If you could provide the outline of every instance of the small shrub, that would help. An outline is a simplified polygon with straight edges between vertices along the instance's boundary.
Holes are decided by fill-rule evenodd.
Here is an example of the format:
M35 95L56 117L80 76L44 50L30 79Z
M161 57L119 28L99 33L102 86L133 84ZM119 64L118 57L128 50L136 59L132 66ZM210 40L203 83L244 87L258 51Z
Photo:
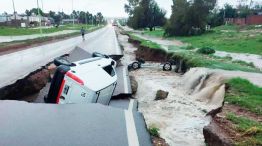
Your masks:
M194 46L190 45L189 45L184 48L187 50L191 50L195 49Z
M206 54L206 55L210 54L214 54L215 52L216 51L212 48L208 47L204 47L197 50L197 52L201 54Z
M159 129L155 127L150 127L149 130L150 135L152 136L159 137L160 136L159 133Z

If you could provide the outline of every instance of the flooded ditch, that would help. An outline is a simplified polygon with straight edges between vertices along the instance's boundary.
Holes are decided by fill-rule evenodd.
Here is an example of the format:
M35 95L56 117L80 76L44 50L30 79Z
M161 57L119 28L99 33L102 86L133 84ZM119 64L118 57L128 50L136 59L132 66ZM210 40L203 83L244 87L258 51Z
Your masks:
M160 129L160 135L169 145L176 146L192 145L197 146L205 146L205 141L203 133L203 128L209 124L212 118L206 115L211 111L214 111L222 106L224 99L225 91L224 78L221 76L211 71L199 68L194 68L190 69L181 59L177 58L176 60L178 68L171 72L165 72L160 68L142 68L138 70L130 72L130 75L134 77L138 84L138 88L136 93L134 96L139 102L139 111L143 113L148 127L155 127ZM137 58L142 58L152 64L157 64L157 62L165 62L172 58L166 53L156 51L152 49L139 46L139 42L132 40L127 35L119 35L119 40L124 49L124 55L126 60L125 64L128 65ZM169 92L168 97L163 100L155 100L158 89ZM135 45L130 45L131 42Z

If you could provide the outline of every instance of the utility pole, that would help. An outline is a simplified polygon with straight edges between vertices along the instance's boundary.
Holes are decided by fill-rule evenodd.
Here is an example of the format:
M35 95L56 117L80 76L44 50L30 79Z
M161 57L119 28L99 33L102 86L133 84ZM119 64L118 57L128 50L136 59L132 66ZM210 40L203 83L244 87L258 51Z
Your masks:
M85 13L85 19L86 23L85 21L86 25L86 31L88 29L87 25L88 27L87 20L87 13Z
M41 0L42 11L44 12L43 4L43 0Z
M74 11L73 3L74 5L73 0L72 1L72 8L73 20L73 28L74 26L74 22L75 24L74 19L75 19L73 11Z
M39 25L40 27L40 33L42 37L42 30L41 17L39 5L39 1L37 0L37 4L38 12L38 17L40 21Z
M17 26L16 23L16 12L15 7L14 0L12 0L13 7L14 13L15 22L15 26Z

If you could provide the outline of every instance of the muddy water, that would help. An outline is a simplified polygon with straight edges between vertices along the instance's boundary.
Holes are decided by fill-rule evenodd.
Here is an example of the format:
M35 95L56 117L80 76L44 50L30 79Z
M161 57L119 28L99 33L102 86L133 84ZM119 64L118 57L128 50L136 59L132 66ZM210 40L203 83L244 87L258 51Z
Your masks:
M173 146L186 146L190 145L197 146L205 146L204 139L202 132L204 126L208 125L210 121L209 117L206 117L204 112L200 105L201 103L196 101L188 95L180 88L178 83L183 80L181 76L172 72L164 72L160 70L154 69L143 69L130 73L135 76L139 85L137 93L135 97L139 100L139 110L144 114L146 122L148 126L152 126L160 128L160 134L167 142L169 144ZM154 100L157 90L161 90L159 89L170 92L169 93L167 100L157 101Z
M253 63L255 67L256 67L262 70L262 56L260 55L249 54L239 53L232 53L221 51L216 51L215 55L221 57L228 57L226 56L232 57L232 60L238 60L243 61L249 63Z
M205 116L206 114L204 111L207 103L198 101L187 93L191 92L184 86L184 77L174 72L164 72L155 64L156 67L145 68L129 73L135 77L138 83L138 90L135 96L139 102L139 109L143 114L147 123L148 127L152 126L160 128L160 136L166 140L169 145L174 146L186 146L190 145L197 146L204 146L203 127L209 124L210 118ZM124 53L125 57L122 62L127 65L136 59L135 58L134 51L137 49L128 43L128 36L119 35L119 39L120 43L124 46ZM169 93L167 100L157 101L154 100L157 90L161 90L159 89L170 92Z

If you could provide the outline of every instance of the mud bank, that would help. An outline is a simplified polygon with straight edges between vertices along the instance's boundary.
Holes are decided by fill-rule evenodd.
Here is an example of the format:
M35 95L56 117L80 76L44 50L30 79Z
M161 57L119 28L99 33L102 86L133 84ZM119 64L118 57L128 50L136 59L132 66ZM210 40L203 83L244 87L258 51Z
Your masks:
M141 58L145 60L146 61L163 62L161 63L169 61L175 62L176 67L175 71L178 73L184 73L189 70L191 66L190 65L186 59L174 53L169 53L166 51L162 49L158 48L151 48L143 46L142 46L140 41L133 39L129 36L128 41L128 42L133 44L134 46L138 48L135 52L136 58Z
M41 89L45 87L47 83L51 80L51 75L54 71L55 66L51 63L50 63L45 66L31 73L22 79L18 80L13 84L6 86L0 89L0 100L25 100L30 97L30 98L34 98L35 95L34 94L38 93Z
M209 112L222 106L224 98L225 87L224 84L224 79L218 75L203 69L190 69L184 66L185 68L183 72L189 71L183 75L173 72L165 72L158 68L143 68L129 73L132 75L138 84L137 92L133 95L139 102L139 111L143 113L148 127L156 127L160 129L159 134L170 146L185 146L189 145L196 146L205 146L205 141L203 133L203 128L211 122L211 117L205 115ZM168 61L171 59L177 59L176 62L181 66L182 62L186 61L182 58L177 58L165 52L159 51L158 49L154 49L141 46L141 42L133 39L124 34L125 35L119 35L119 42L123 45L126 62L123 63L128 64L135 60L135 58L142 58L148 61L161 62ZM158 90L169 91L167 99L155 101L155 97ZM175 69L182 72L181 67L179 67L181 69Z

